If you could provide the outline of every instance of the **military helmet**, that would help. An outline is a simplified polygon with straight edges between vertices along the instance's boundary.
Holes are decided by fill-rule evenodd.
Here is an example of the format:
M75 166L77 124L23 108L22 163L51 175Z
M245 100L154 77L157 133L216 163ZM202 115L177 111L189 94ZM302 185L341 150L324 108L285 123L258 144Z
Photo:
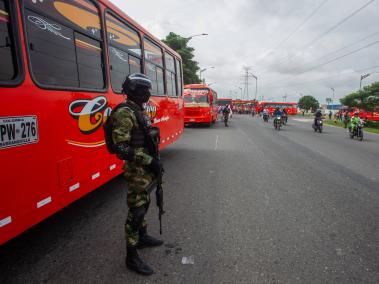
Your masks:
M125 80L122 87L124 92L133 91L140 87L144 87L150 89L152 88L152 81L145 75L141 73L132 73L134 74L130 74Z

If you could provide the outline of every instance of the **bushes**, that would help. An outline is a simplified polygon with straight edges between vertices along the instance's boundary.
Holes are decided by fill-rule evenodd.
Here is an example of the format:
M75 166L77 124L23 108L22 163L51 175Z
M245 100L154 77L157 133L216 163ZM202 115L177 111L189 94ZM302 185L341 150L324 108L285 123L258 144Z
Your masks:
M371 121L367 120L366 122L365 120L365 125L366 127L379 129L379 121Z

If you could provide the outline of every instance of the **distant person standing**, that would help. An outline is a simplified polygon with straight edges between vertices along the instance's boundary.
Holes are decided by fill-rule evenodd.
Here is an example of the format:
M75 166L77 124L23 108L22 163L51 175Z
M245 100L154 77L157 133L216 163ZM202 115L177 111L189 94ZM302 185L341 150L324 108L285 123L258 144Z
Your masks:
M344 128L346 129L350 121L350 114L347 110L344 115Z
M333 119L332 118L332 111L330 111L329 114L329 120Z

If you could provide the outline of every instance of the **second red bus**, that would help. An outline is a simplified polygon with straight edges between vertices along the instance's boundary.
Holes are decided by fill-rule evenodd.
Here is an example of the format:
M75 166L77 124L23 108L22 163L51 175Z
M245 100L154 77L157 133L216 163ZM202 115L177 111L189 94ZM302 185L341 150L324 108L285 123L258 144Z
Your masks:
M260 102L257 106L257 107L256 111L259 112L263 111L266 108L269 112L271 116L277 107L278 107L282 109L286 109L288 115L295 115L298 113L297 108L297 103L291 102Z
M216 122L218 115L217 92L206 85L200 84L192 84L190 85L185 85L184 96L184 120L185 124L191 124L200 123L205 124L210 127L212 123Z

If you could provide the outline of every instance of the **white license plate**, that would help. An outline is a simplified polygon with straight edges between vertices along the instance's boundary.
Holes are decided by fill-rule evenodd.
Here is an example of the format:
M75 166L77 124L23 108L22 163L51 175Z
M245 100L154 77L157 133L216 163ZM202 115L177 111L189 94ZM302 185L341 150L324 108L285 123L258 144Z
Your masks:
M38 141L38 131L37 116L19 116L15 117L0 117L0 149L35 143L39 142Z
M189 119L190 122L194 122L196 120L194 119Z

